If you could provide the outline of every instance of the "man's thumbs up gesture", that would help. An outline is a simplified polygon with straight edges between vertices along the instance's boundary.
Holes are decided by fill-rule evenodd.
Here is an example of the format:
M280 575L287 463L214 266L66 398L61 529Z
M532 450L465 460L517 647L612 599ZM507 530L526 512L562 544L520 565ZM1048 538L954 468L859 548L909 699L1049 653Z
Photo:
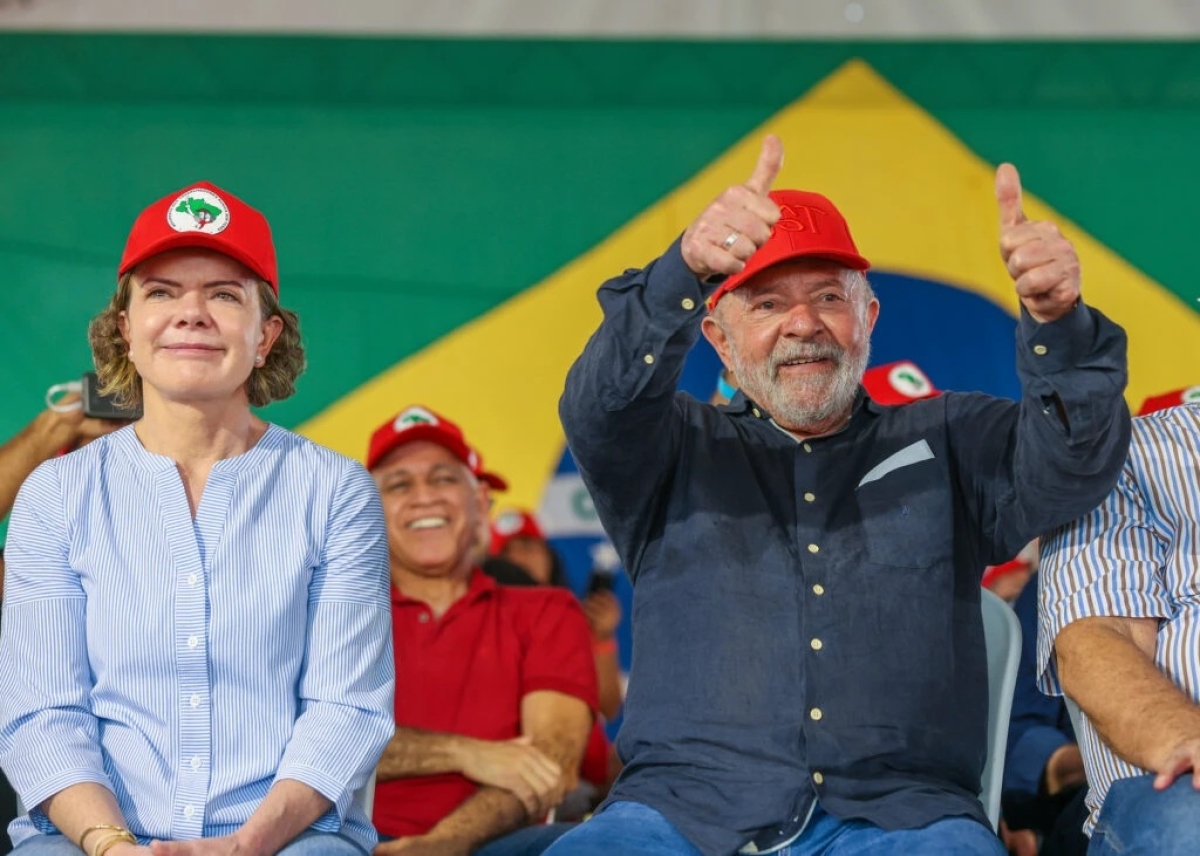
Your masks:
M1072 244L1053 223L1027 220L1022 209L1022 192L1019 174L1011 164L1001 164L996 173L995 189L999 212L1001 256L1015 284L1017 293L1023 305L1033 318L1040 322L1054 321L1069 312L1078 302L1080 295L1080 264Z
M740 272L751 255L766 242L780 216L780 209L767 195L782 165L783 151L781 140L769 134L764 140L753 174L745 183L728 188L700 214L684 233L681 245L683 258L688 267L701 279L716 275L731 275Z

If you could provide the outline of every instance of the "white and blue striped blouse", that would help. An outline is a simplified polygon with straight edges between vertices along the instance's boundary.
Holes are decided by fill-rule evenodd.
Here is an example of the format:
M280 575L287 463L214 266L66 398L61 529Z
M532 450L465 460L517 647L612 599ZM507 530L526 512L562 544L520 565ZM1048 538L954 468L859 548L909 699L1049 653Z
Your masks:
M1052 653L1057 634L1072 621L1093 615L1160 619L1155 662L1190 697L1200 702L1200 404L1169 408L1134 420L1131 452L1115 489L1098 509L1056 533L1042 545L1038 650L1039 685L1046 693L1062 695ZM1087 802L1092 814L1085 828L1090 833L1111 783L1148 772L1119 759L1103 741L1085 716L1079 739L1090 787Z
M174 460L145 451L131 426L38 468L21 489L9 526L0 657L0 764L25 804L32 807L74 783L97 782L113 790L129 827L140 837L181 840L230 834L246 821L277 779L305 782L335 803L313 828L345 833L370 852L377 836L354 796L367 780L394 729L387 541L381 505L375 485L361 465L272 424L252 450L214 464L194 520ZM36 834L57 831L36 808L9 827L15 845Z

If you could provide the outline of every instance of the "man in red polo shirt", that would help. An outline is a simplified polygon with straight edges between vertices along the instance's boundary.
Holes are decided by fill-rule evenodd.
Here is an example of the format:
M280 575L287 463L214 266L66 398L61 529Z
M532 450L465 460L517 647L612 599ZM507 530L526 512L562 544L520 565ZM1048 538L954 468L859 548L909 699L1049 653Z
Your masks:
M384 840L375 854L538 854L569 826L564 824L538 825L575 784L598 700L588 624L574 598L566 589L504 587L482 573L475 562L479 532L487 513L486 487L480 483L478 461L457 425L422 407L410 407L374 432L366 461L381 491L388 527L393 589L393 626L396 663L396 733L380 761L373 819Z

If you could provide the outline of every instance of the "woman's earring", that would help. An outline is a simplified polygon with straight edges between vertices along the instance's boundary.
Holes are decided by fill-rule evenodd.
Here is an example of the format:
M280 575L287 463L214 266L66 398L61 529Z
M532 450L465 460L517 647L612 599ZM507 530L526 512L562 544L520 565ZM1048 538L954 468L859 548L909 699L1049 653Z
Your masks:
M264 363L264 359L261 355L257 355L255 359L255 365L260 366Z

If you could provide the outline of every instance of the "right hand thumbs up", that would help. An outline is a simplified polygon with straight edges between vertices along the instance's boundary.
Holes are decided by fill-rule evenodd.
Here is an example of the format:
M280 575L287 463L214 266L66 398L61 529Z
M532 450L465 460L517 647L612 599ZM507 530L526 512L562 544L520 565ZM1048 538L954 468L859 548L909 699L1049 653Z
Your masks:
M751 255L766 242L780 215L779 207L767 196L783 164L783 145L776 135L768 135L763 141L758 160L750 177L745 183L728 188L702 212L684 233L681 246L684 260L691 271L702 279L715 275L732 275L740 272Z

